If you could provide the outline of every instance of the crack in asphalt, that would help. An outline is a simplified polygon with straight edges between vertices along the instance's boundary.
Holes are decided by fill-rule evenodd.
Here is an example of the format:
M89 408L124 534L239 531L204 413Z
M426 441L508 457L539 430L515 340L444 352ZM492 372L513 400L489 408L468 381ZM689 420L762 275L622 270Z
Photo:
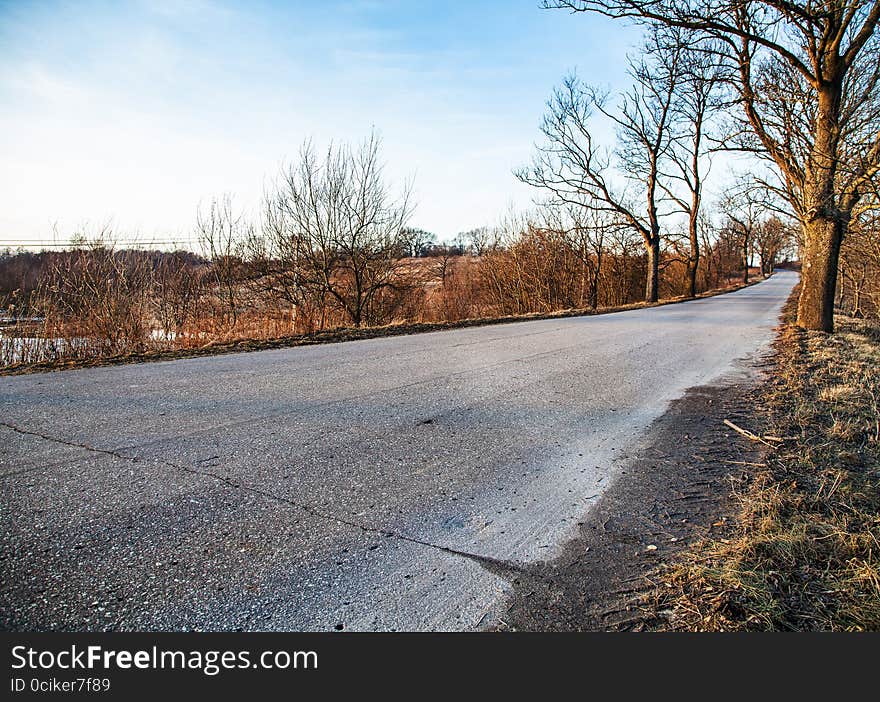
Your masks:
M390 530L372 526L324 512L277 494L237 482L216 473L200 470L164 459L151 459L151 460L177 470L190 474L212 479L234 489L253 494L299 509L316 518L329 521L365 532L414 544L477 562L493 572L525 572L525 568L520 564L473 553L426 541ZM71 441L36 431L24 429L5 421L0 421L0 425L22 435L32 436L51 442L109 456L134 463L143 464L147 462L136 456L132 456L121 453L117 450L99 448L85 443Z

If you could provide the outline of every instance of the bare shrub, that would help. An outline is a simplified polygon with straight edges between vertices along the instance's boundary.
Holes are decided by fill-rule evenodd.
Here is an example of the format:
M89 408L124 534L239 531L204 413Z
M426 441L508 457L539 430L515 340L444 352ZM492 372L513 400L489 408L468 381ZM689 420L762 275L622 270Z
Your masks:
M310 306L320 309L322 328L334 317L354 325L386 323L408 304L406 296L413 289L400 262L410 245L405 230L410 211L408 187L397 197L392 197L384 180L379 154L380 144L378 137L372 135L357 148L331 145L322 159L309 142L302 147L298 162L285 170L275 190L267 197L264 236L267 258L278 262L278 270L271 273L277 286L285 286L285 296L293 306L302 306L307 298Z
M206 210L199 209L197 214L196 233L203 251L212 263L209 272L212 283L210 290L215 320L228 336L234 332L242 302L243 280L245 273L242 256L246 242L252 237L252 227L243 214L236 212L230 194L212 200Z
M150 298L151 270L147 261L128 252L115 250L110 233L105 231L97 238L70 251L55 254L35 292L32 307L44 320L39 337L49 341L42 342L45 350L61 358L119 354L142 351L149 345L151 336Z
M213 277L208 266L192 262L192 255L184 252L176 252L170 255L158 257L154 265L151 292L150 296L152 313L157 325L156 334L166 342L173 342L177 346L191 345L193 341L192 329L199 315L203 313L203 303L208 283Z

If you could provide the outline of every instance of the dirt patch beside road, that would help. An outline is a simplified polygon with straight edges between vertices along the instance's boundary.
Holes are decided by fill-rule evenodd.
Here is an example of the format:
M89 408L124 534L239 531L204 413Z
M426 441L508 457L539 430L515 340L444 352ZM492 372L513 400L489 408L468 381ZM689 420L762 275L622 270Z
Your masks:
M502 610L494 629L535 631L641 629L651 625L639 602L654 586L652 576L661 564L671 560L686 548L707 536L723 539L736 506L732 496L763 459L762 445L748 441L723 423L726 418L743 427L749 427L758 384L753 382L721 387L697 387L675 402L652 426L647 440L580 525L578 537L567 544L559 558L518 571L512 580L515 592Z

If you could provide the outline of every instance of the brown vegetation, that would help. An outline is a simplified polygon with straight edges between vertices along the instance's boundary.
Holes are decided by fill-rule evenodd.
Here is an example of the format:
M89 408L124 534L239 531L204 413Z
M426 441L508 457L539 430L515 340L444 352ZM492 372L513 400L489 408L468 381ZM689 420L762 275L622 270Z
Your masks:
M864 212L851 226L841 248L840 269L840 283L837 300L839 307L848 314L858 318L880 318L880 214L875 210Z
M116 250L108 239L63 252L0 255L0 276L26 268L31 287L2 290L11 316L6 319L0 369L67 367L109 359L132 360L296 345L445 328L461 324L485 323L563 314L585 314L639 306L645 262L635 243L620 248L612 241L587 251L579 239L526 223L525 230L496 241L481 257L439 247L433 255L395 260L395 273L403 283L370 312L380 323L357 328L335 303L305 298L297 305L279 291L278 262L261 258L223 258L220 268L233 278L226 284L212 261L184 252L169 253ZM739 259L725 248L723 240L709 246L699 276L701 290L728 289L740 279ZM665 299L686 297L688 282L687 262L670 255L663 268L662 289Z
M472 229L453 244L437 244L429 233L408 227L408 191L393 196L382 175L378 140L373 135L356 148L332 145L322 157L307 143L266 194L258 223L237 210L230 195L215 199L199 211L195 231L204 255L134 251L116 247L112 230L76 238L67 252L5 254L0 261L0 294L8 316L0 345L0 366L7 368L45 362L62 364L111 357L142 357L153 354L229 347L238 343L301 338L338 329L433 324L575 310L592 310L629 305L643 298L645 276L656 266L656 296L667 299L728 286L748 268L751 246L733 245L730 233L703 219L695 232L701 237L699 256L673 236L662 239L648 252L642 231L604 209L550 202L530 215L511 215L499 227Z
M755 421L772 446L750 484L738 496L739 510L732 533L699 543L687 556L661 574L661 586L649 599L652 612L662 612L659 627L688 630L880 630L880 412L880 328L875 321L867 322L839 316L837 336L801 330L789 322L778 341L774 379L762 399L762 409Z

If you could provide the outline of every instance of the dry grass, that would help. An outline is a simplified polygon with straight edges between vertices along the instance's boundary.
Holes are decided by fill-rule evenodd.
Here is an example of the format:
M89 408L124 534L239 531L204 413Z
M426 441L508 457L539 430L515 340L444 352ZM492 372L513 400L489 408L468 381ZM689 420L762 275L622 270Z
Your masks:
M769 433L786 439L767 456L766 465L738 498L741 506L733 534L703 542L663 574L651 610L664 612L660 628L706 631L751 630L880 630L880 418L880 323L838 317L838 334L807 333L787 324L777 343L776 376L766 391L762 409Z

